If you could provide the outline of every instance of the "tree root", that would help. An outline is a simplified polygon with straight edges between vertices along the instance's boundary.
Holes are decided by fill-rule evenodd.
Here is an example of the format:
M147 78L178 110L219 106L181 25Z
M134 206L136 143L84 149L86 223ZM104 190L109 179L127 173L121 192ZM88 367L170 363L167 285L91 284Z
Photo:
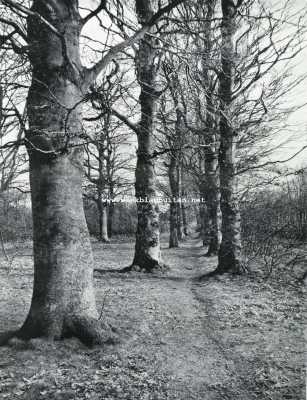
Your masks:
M82 343L89 347L92 347L98 345L111 344L115 344L119 341L114 328L102 321L86 316L82 316L78 315L67 318L68 320L65 325L64 337L75 337L79 339Z
M80 340L85 346L92 347L98 345L115 344L119 342L119 340L114 328L102 321L86 316L78 315L76 316L69 316L64 323L62 336L49 334L46 336L33 330L32 335L28 332L23 332L23 330L11 331L5 332L0 334L0 346L13 345L22 343L26 344L31 342L32 339L39 338L51 342L74 337Z
M97 242L105 244L110 244L110 240L109 239L101 238L97 240L99 241Z
M16 331L7 331L5 332L1 332L0 335L0 347L8 345L11 339L15 337L16 337Z
M235 270L229 269L228 270L217 267L216 269L208 273L202 275L197 278L197 279L199 282L203 282L215 277L227 274L234 276L235 275L242 275L250 271L242 265Z
M135 264L125 267L118 272L124 273L133 272L152 273L165 273L170 271L170 267L163 263L157 263L154 265L149 265L151 266L146 265L141 267L141 266Z

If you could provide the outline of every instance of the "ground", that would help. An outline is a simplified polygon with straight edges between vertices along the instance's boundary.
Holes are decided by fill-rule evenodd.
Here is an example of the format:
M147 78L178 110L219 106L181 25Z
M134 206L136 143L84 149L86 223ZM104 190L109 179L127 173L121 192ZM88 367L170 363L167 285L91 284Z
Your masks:
M110 244L93 243L96 266L95 279L97 302L101 318L116 327L120 340L117 344L88 349L74 339L56 343L48 343L38 339L26 343L16 340L9 346L0 348L0 399L22 399L26 400L51 399L59 400L98 399L162 400L167 399L194 400L259 400L304 399L303 360L304 345L303 328L303 286L294 279L281 281L265 278L258 274L244 277L222 276L199 282L198 277L212 270L216 264L216 258L204 258L205 251L197 237L184 242L179 249L168 249L165 242L163 249L164 261L172 268L167 274L119 273L114 271L128 265L133 255L133 241L116 240ZM16 329L22 323L30 303L32 284L32 259L30 250L22 248L13 260L9 273L7 269L9 263L3 257L0 271L2 284L0 288L0 331Z

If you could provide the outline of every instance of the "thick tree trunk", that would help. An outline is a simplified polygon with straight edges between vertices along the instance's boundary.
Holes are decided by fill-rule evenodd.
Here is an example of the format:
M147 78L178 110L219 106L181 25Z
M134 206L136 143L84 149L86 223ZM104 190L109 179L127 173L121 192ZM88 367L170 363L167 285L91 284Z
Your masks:
M32 81L27 100L27 108L29 120L29 129L26 136L30 163L30 178L33 218L34 264L34 285L31 306L26 320L17 335L22 338L45 337L52 339L58 339L68 336L76 336L89 345L101 343L107 340L109 332L103 331L102 324L98 321L93 286L93 257L83 207L81 186L83 173L83 154L78 142L78 136L81 132L81 112L80 105L82 94L75 68L81 67L79 57L79 16L76 1L64 2L55 0L51 2L39 0L33 2L32 11L39 13L52 23L59 31L64 33L66 44L66 56L60 39L34 17L30 17L28 23L28 32L30 55L33 71Z
M179 246L177 225L178 223L177 213L178 209L177 203L178 197L177 170L176 169L177 160L176 159L176 154L171 154L171 159L168 168L169 182L171 191L170 214L170 228L169 247L172 248Z
M235 56L233 39L236 28L236 20L235 22L236 10L234 4L231 0L222 0L222 11L223 15L222 30L222 45L221 50L222 72L220 76L220 139L221 141L219 154L221 197L222 225L222 240L218 255L218 264L217 271L222 273L226 272L239 273L243 271L241 259L240 215L237 196L237 182L235 173L236 151L236 136L231 124L231 110L234 70L234 56Z
M139 44L139 48L136 57L136 63L137 77L141 90L139 101L141 108L141 119L139 125L137 137L138 141L137 162L135 177L135 190L137 202L137 210L138 218L135 248L135 253L133 263L130 269L143 270L148 272L163 267L160 248L159 209L158 205L152 201L156 196L156 184L155 161L153 156L154 146L154 123L156 111L157 95L156 87L157 71L156 59L159 55L155 45L155 40L150 31ZM150 2L146 1L137 1L136 6L139 24L145 25L153 14L152 8Z

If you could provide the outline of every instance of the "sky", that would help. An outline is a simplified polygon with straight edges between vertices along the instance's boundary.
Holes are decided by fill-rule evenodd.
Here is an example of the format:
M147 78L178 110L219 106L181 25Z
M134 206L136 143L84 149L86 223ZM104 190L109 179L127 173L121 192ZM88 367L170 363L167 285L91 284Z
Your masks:
M276 144L287 141L282 147L271 156L269 160L275 161L278 160L284 160L290 157L297 152L304 146L307 146L307 106L305 106L293 113L289 119L289 126L286 131L281 134L277 140ZM291 92L286 100L288 105L299 106L307 102L307 79L303 82L292 93ZM293 64L293 74L298 77L304 74L307 74L307 49L305 48L296 58ZM284 164L279 164L288 166L290 168L299 168L307 164L307 149L292 160ZM90 22L85 29L85 33L98 39L98 40L102 40L101 31L96 23ZM307 0L291 0L297 10L305 8L307 11ZM82 4L93 8L98 4L98 0L83 0ZM268 7L275 8L281 3L276 0L262 0L268 2ZM131 152L135 152L136 148L136 139L134 134L131 134ZM307 45L307 32L305 32L304 44ZM305 18L306 27L307 25L307 19Z
M289 158L297 152L304 146L307 146L307 105L302 107L303 103L307 103L307 78L304 81L285 97L285 107L300 108L289 116L287 129L281 132L276 140L276 144L285 143L269 157L268 161L284 160ZM307 74L307 48L304 48L292 63L293 73L293 77L300 77ZM293 159L285 164L290 168L300 168L303 164L307 164L307 148ZM305 9L307 13L307 0L289 0L291 3L292 14ZM266 5L267 11L272 11L279 10L285 0L262 0ZM94 37L101 36L101 31L96 23L91 23L86 29L86 33ZM305 27L305 32L302 44L302 47L307 46L307 18L305 17L303 23ZM83 3L93 9L98 4L98 0L83 0ZM287 15L288 20L285 26L289 25L289 31L292 27L291 24L295 19L295 15ZM283 66L279 66L281 74Z
M291 115L288 121L290 125L288 135L291 141L281 148L280 152L276 152L276 157L279 158L285 159L300 150L302 147L307 145L307 105L305 105ZM302 83L289 94L289 98L284 100L290 103L289 104L300 107L305 103L307 103L307 78ZM307 74L307 47L305 47L295 59L293 65L293 75L299 77ZM287 164L291 167L300 168L303 164L307 165L307 149L306 149ZM292 2L296 10L305 10L307 13L307 0L294 0ZM303 23L305 30L302 47L307 46L307 19L305 15Z

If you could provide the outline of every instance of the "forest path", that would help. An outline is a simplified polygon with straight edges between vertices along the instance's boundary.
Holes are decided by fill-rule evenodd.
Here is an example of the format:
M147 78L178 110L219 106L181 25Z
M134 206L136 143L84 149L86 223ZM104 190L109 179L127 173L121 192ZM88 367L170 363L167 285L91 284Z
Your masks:
M298 287L276 284L247 277L217 277L206 282L200 282L195 278L215 268L217 258L204 258L205 250L198 239L192 237L181 243L179 249L169 249L163 241L163 257L171 269L167 274L117 273L118 269L128 265L133 256L133 243L125 241L108 244L93 243L96 268L103 270L95 274L97 304L102 318L118 329L120 342L115 345L89 350L73 339L57 343L46 343L37 339L29 344L17 343L10 347L0 349L0 399L47 400L251 400L303 399L304 339L302 332L304 318L302 294ZM15 329L22 323L30 303L32 288L32 258L21 255L15 258L10 274L0 269L1 280L0 295L0 331Z
M284 326L280 326L284 311L289 312L288 301L285 309L281 308L278 316L273 306L283 302L282 297L287 292L273 289L270 285L259 287L259 282L253 282L247 277L240 278L225 276L218 277L205 282L199 282L196 278L216 268L217 257L208 258L204 257L205 251L199 239L193 237L181 243L178 249L169 249L165 244L161 251L164 258L171 268L170 272L164 275L141 274L136 272L125 274L106 274L109 278L105 281L98 279L99 288L105 285L113 288L108 294L108 315L112 315L110 322L116 326L120 320L128 336L119 347L123 356L130 354L138 356L146 355L149 372L154 375L159 373L168 377L167 398L185 400L218 400L229 399L244 400L263 399L263 393L258 387L264 385L263 390L267 390L266 380L271 387L272 391L267 398L280 399L280 390L274 390L274 384L281 385L287 399L288 390L292 399L293 386L297 392L301 383L299 372L303 367L303 352L289 359L284 348L289 349L297 343L303 341L301 324L292 329L290 341ZM288 378L275 362L274 358L280 359L282 363L288 362L290 371ZM122 257L119 267L124 267L133 256L129 257ZM293 385L292 381L295 375L297 380ZM269 377L271 373L276 374L274 378ZM122 300L122 306L117 307ZM298 308L296 292L296 304Z
M211 387L215 387L229 378L229 367L228 362L213 341L207 334L206 323L206 314L204 314L203 305L195 295L194 291L194 279L204 272L203 265L209 264L203 256L205 251L197 240L181 243L181 248L174 250L163 249L165 256L171 263L171 272L167 275L154 278L142 279L137 289L137 304L139 319L133 326L134 334L122 346L122 351L130 352L134 350L139 354L147 354L155 369L167 375L170 379L168 387L169 398L182 399L201 399L205 400L220 399L220 395L214 390L210 391Z

